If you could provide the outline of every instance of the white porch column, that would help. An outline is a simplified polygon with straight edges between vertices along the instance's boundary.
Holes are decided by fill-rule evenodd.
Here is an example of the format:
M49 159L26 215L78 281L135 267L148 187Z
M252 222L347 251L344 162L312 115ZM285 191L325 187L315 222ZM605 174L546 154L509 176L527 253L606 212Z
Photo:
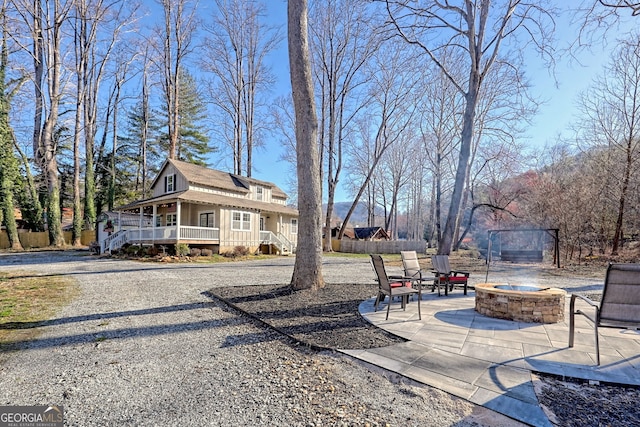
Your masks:
M155 242L155 238L157 219L156 220L157 214L157 205L155 204L153 205L152 222L152 244L156 243Z
M138 235L139 245L142 245L142 235L143 215L143 208L141 205L139 208L139 226Z
M180 234L181 214L181 204L180 200L177 200L176 203L176 240L178 241L180 238Z

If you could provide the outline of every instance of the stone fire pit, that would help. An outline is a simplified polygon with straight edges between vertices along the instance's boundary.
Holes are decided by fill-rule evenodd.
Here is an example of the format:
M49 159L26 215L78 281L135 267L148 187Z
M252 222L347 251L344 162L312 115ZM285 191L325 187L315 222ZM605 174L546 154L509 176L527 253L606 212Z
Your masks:
M547 288L531 285L512 285L505 283L484 283L475 285L475 310L479 313L490 317L525 322L548 323L554 323L562 321L564 317L565 299L566 291L556 288Z

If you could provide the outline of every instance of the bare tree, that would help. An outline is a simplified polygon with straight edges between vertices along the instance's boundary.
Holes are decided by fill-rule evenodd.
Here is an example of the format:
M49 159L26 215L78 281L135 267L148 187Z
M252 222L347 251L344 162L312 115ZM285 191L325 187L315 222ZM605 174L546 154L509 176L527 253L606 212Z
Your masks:
M460 115L463 105L463 98L455 86L444 74L441 68L431 63L426 68L430 77L423 86L422 102L418 105L420 113L419 127L426 159L424 167L430 170L433 179L432 186L432 202L430 215L433 225L433 233L439 242L442 236L442 208L444 201L451 191L451 183L455 174L456 160L454 154L459 147ZM441 59L446 68L452 68L452 73L456 71L452 64L463 60L459 57L443 54Z
M501 46L512 39L515 47L520 34L531 38L537 49L543 53L548 52L549 32L552 21L552 10L543 3L518 0L510 0L500 4L494 4L489 0L460 0L455 4L448 2L417 2L405 0L386 0L387 13L397 35L426 54L441 70L463 96L465 104L460 139L460 145L456 176L446 223L439 243L438 252L445 255L451 251L467 176L473 140L478 101L485 78L497 61L506 60L500 56ZM465 64L455 64L456 69L463 65L466 76L461 81L450 67L446 66L441 57L445 46L464 53Z
M640 36L636 35L632 40L622 41L601 76L594 82L593 87L582 95L579 103L582 115L580 122L578 138L581 144L588 148L605 148L613 160L606 165L606 170L615 177L613 181L617 183L615 190L617 210L615 231L612 240L612 253L616 255L623 237L624 214L633 175L637 173L637 165L640 161Z
M63 39L64 27L72 6L72 1L55 0L51 1L35 0L31 2L14 0L14 5L21 15L29 29L32 45L32 55L34 67L33 82L35 91L34 144L35 162L42 171L47 187L46 212L50 244L54 246L62 246L64 242L61 224L60 191L57 156L58 148L55 134L63 91L64 78L63 73Z
M202 67L215 76L215 83L210 92L214 103L222 113L222 122L230 122L231 126L222 126L222 134L232 150L234 161L234 173L251 177L253 168L253 152L260 142L260 132L265 123L260 117L263 105L259 94L266 92L273 81L273 77L265 62L265 57L274 50L281 39L280 33L277 29L264 25L261 21L265 13L265 5L255 0L216 0L217 12L212 25L206 28L211 38L205 45L209 53Z
M95 199L96 199L95 160L95 141L98 123L98 101L101 95L100 89L112 52L121 39L121 33L132 21L132 16L138 5L133 2L115 2L75 0L74 32L76 71L76 112L74 136L74 204L73 245L80 245L80 233L84 225L88 229L93 229L97 217ZM81 166L79 148L82 136L84 136L85 151L84 156L84 210L80 209L80 188L79 183ZM131 6L131 10L127 9L126 5Z
M353 136L359 142L354 142L348 151L352 159L351 176L353 184L354 200L344 219L337 238L342 239L348 223L362 196L367 192L370 221L374 214L375 186L373 182L379 163L391 145L401 140L403 134L412 122L415 106L415 90L419 80L415 69L406 66L414 60L393 43L389 43L377 52L370 65L372 78L367 96L370 100L367 111L357 122L359 136Z
M179 92L181 71L189 54L193 52L193 35L197 26L197 1L187 0L159 0L163 8L164 16L163 29L158 33L162 35L162 46L155 46L160 58L158 65L161 73L161 82L168 119L167 125L169 141L167 156L172 159L176 158L180 127L180 99Z
M307 0L288 0L288 43L292 92L295 111L295 122L297 149L298 199L299 219L300 217L298 247L291 284L292 289L319 289L325 286L322 274L322 244L321 221L322 211L321 188L319 173L319 159L317 145L318 124L315 108L313 84L310 58L308 28L308 7Z
M366 3L360 0L331 0L324 2L315 2L311 12L311 46L313 53L314 73L316 77L320 110L320 134L322 175L326 178L327 186L324 251L331 251L331 222L336 191L343 167L343 147L354 118L367 102L366 97L360 96L358 88L363 87L368 78L365 67L380 43L379 33L374 30L373 16Z
M628 0L583 0L578 7L571 11L574 20L578 22L580 26L578 33L577 46L580 47L585 44L590 45L599 41L598 39L603 36L607 36L610 31L614 31L618 29L620 22L629 17L636 17L640 15L640 2Z

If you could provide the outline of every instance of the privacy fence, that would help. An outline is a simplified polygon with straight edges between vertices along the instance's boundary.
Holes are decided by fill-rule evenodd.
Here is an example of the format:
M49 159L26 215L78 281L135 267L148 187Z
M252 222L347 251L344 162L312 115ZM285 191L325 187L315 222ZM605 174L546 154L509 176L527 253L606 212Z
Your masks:
M344 240L333 240L333 250L346 253L364 253L393 254L397 254L403 251L415 251L419 253L425 253L427 244L426 241L410 241L400 240L380 241Z
M23 248L25 249L40 248L49 246L49 237L47 232L19 232L18 235ZM81 244L87 246L96 239L95 231L87 230L83 230L81 237ZM5 249L9 248L9 242L6 230L0 230L0 249ZM72 235L71 231L63 232L64 236L65 242L71 243Z

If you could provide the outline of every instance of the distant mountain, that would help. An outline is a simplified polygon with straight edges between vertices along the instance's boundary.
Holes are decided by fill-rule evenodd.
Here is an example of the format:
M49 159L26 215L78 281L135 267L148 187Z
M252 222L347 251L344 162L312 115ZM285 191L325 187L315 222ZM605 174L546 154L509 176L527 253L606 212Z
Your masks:
M354 226L358 226L362 227L367 225L367 211L366 204L362 202L359 202L350 218L349 223ZM342 222L346 216L353 202L336 202L334 205L333 215L334 221L338 221ZM323 206L323 213L326 213L326 203Z

